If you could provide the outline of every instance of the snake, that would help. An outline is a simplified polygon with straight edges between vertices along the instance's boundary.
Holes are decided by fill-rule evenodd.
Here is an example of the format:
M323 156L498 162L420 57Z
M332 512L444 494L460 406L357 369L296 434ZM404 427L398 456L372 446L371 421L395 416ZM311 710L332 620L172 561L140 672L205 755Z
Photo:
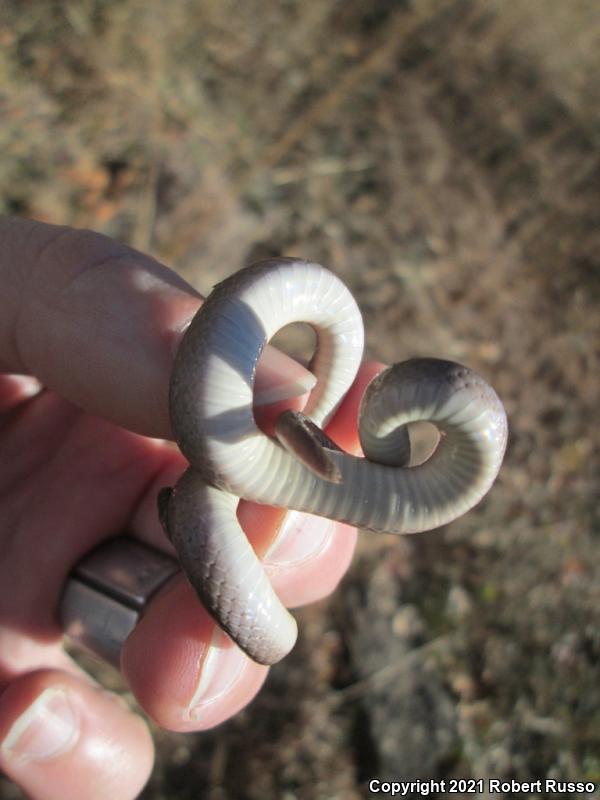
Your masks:
M325 517L370 531L402 534L426 531L448 524L474 507L493 485L504 457L508 430L504 407L494 389L480 376L464 365L437 358L412 358L385 369L370 382L360 404L358 428L363 457L344 452L323 431L353 383L363 357L364 339L362 316L352 293L334 273L319 264L300 259L282 257L253 263L217 284L187 327L175 354L169 392L169 410L174 439L190 465L174 486L159 492L159 516L184 572L208 612L220 627L253 661L270 666L292 650L297 637L297 622L278 598L236 515L239 498ZM278 330L294 322L308 323L316 333L316 348L308 367L317 379L302 412L286 410L276 420L273 436L260 430L253 415L253 387L257 365L264 347ZM409 425L421 421L432 423L439 432L439 442L428 460L411 466Z

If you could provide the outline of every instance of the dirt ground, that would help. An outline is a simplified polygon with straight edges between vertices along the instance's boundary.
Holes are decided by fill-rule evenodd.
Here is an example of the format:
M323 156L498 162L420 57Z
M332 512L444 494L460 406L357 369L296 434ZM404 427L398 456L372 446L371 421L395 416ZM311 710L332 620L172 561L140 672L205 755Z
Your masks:
M397 0L214 1L78 0L55 2L4 0L0 13L0 210L60 223L92 227L155 254L206 293L215 281L260 256L298 254L327 264L348 282L364 313L369 356L390 362L417 355L445 357L467 363L487 377L507 405L511 435L505 466L493 491L477 509L443 530L404 539L364 533L351 572L330 600L297 612L301 640L290 657L273 669L263 692L248 710L214 731L189 737L156 731L158 762L144 799L347 800L369 796L369 778L404 780L455 777L600 781L600 529L598 512L600 295L600 5L594 0ZM20 798L18 790L3 781L0 798Z

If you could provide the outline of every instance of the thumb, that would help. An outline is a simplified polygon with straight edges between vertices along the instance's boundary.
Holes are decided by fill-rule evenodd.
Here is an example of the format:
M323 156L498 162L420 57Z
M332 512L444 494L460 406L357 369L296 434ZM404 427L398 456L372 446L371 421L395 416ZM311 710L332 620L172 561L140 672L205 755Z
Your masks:
M137 797L149 777L153 761L153 744L148 730L143 720L127 710L117 697L95 687L91 682L54 670L42 670L21 676L8 686L0 697L0 768L34 800L62 800L66 797L84 797L88 800L132 800Z

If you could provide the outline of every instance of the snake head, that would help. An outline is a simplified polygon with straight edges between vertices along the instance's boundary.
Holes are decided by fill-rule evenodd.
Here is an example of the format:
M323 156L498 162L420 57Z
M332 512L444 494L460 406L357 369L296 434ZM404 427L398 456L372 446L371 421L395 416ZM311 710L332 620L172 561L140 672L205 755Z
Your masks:
M279 442L297 459L315 474L329 482L337 484L342 483L342 475L339 468L330 455L331 451L341 452L340 448L314 423L302 412L286 410L278 418L275 424L275 434Z
M171 540L171 535L170 533L168 519L169 505L174 491L172 487L163 487L159 492L157 498L157 503L159 520L164 531L168 539Z

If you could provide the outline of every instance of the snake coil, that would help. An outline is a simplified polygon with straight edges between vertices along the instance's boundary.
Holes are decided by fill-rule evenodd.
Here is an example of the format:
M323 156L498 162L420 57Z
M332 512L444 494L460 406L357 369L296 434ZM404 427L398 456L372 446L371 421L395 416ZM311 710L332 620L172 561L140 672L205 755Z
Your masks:
M335 275L316 263L284 258L259 262L237 273L216 286L187 329L176 356L170 387L170 414L175 437L190 466L173 489L163 490L159 499L161 518L190 582L215 620L250 657L263 664L274 664L293 647L297 633L295 621L279 600L235 516L239 498L328 517L374 531L397 533L419 532L442 526L468 511L488 492L500 469L508 436L505 411L493 388L467 367L438 359L415 359L389 367L371 382L364 396L359 417L359 433L365 459L340 451L322 431L355 379L362 357L364 336L360 312L349 290ZM293 322L308 322L317 333L317 349L309 367L318 379L302 415L285 412L276 424L277 438L268 437L257 427L253 414L253 381L262 348L281 327ZM442 435L435 451L425 463L410 468L407 424L418 421L432 422Z

